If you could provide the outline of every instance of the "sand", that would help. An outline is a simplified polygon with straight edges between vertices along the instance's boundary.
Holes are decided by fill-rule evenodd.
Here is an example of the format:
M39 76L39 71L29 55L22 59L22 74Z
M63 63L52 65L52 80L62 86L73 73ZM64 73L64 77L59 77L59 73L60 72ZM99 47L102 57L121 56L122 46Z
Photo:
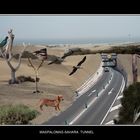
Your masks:
M35 94L31 93L35 90L35 83L28 82L16 85L8 85L8 81L10 78L10 70L5 61L1 58L0 59L0 105L7 104L24 104L30 107L30 108L38 110L40 114L38 117L31 121L31 123L37 125L42 123L46 121L52 117L59 114L61 112L55 110L53 107L45 107L44 106L43 111L40 111L39 106L39 100L42 98L49 98L53 99L57 97L57 95L63 95L64 99L64 101L60 103L61 111L62 111L66 110L72 103L74 99L74 94L76 89L80 87L90 76L96 72L100 64L101 60L101 58L99 54L93 55L87 55L87 59L85 63L83 63L82 68L83 69L78 70L74 75L70 76L68 75L72 70L73 65L77 65L77 64L85 55L79 55L71 56L67 57L63 63L61 64L56 64L48 65L47 66L48 62L47 60L40 69L39 72L40 81L39 84L39 89L44 92L39 94ZM124 67L128 75L128 84L132 84L132 76L131 59L131 55L118 55L118 59L119 61ZM27 59L22 59L22 63L20 68L19 69L16 74L16 76L24 75L27 76L35 77L35 75L33 69L27 65L28 63ZM63 54L66 48L74 47L78 47L77 45L73 46L63 47L48 48L48 54L53 55L60 56L60 58ZM110 46L105 46L107 45L93 47L93 45L87 45L88 50L89 49L94 50L101 50L110 48ZM43 47L41 46L32 46L25 49L28 51L32 52L41 48ZM15 53L16 53L21 51L21 47L13 47ZM37 66L39 65L40 61L38 60L34 60L33 63ZM138 68L140 67L140 61L138 61ZM13 64L17 64L15 60L13 60ZM138 69L138 75L140 74L140 70ZM140 82L140 77L139 75L138 79ZM86 46L82 46L83 48L86 47Z
M8 85L8 81L10 78L10 70L5 61L1 58L0 59L0 72L1 70L0 79L0 105L7 104L24 104L34 109L39 110L40 114L37 118L32 121L32 124L40 124L52 117L59 114L61 112L55 110L53 107L44 108L44 110L40 111L38 102L42 98L52 98L50 99L56 98L57 95L63 95L64 99L64 101L60 104L61 110L62 111L63 111L71 105L74 99L74 94L76 89L80 87L84 82L86 80L90 77L91 74L94 74L98 68L100 64L101 59L99 55L87 55L87 59L85 63L82 65L82 69L78 70L74 75L70 76L68 75L72 70L73 65L77 65L77 63L85 56L81 55L77 55L75 56L71 56L66 58L64 62L61 64L56 64L48 65L48 64L47 60L40 69L39 72L39 76L40 80L39 85L39 89L44 92L39 94L35 94L31 93L35 90L35 83L28 82L17 85ZM33 69L27 65L28 63L27 59L22 59L22 63L19 69L16 74L16 76L20 76L21 75L35 77L35 75ZM60 56L62 56L64 52L64 49L59 49L55 48L55 49L48 48L48 54ZM25 50L32 52L41 48L34 47L30 47ZM33 62L37 67L41 61L37 60L33 60ZM15 52L20 52L22 48L18 48L14 47ZM13 60L13 64L15 65L17 60Z

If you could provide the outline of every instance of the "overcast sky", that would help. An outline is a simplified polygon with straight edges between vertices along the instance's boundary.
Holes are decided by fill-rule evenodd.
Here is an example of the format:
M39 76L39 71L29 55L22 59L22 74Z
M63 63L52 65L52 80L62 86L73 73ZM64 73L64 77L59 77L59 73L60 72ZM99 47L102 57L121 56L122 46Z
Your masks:
M21 38L38 39L42 38L45 39L52 39L79 38L100 38L104 37L108 38L115 37L128 37L130 33L132 37L140 37L140 16L115 16L117 15L103 16L96 15L88 16L71 16L67 15L63 16L61 15L55 16L51 15L47 16L48 15L42 16L24 16L20 15L16 16L12 16L0 15L0 38L3 38L6 34L7 36L7 31L11 28L12 28L16 38L23 39Z

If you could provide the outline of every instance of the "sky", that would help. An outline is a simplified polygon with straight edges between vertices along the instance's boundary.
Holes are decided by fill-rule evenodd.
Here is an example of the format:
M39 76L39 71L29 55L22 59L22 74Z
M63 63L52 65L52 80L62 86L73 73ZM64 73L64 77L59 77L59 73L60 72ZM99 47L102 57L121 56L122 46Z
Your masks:
M45 15L23 15L8 15L0 15L0 38L2 38L7 35L7 31L12 28L16 38L20 39L24 38L25 39L67 39L94 38L113 38L124 37L128 37L129 35L135 37L140 37L140 15L122 15L124 16L116 15L101 15L103 16L97 15Z

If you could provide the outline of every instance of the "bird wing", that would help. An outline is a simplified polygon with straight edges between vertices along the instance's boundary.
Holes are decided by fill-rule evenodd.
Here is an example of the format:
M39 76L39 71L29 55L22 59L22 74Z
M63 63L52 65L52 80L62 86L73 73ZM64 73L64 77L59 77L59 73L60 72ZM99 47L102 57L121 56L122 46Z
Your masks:
M76 72L77 70L77 68L73 68L73 70L69 75L69 76Z
M0 47L4 47L6 45L7 41L5 40L4 40L0 43Z
M83 64L86 59L86 55L77 65L77 66L81 66L82 62Z
M3 41L1 41L0 46L0 47L4 47L7 43L8 38L7 35Z

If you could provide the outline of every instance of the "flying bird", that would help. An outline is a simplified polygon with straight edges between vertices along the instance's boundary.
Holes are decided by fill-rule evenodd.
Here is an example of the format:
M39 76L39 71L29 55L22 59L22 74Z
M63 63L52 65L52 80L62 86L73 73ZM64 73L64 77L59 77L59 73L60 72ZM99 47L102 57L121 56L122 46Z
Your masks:
M70 76L76 72L77 70L81 68L82 67L80 67L83 62L84 64L85 59L86 61L86 56L76 65L78 66L73 66L73 70L72 71L69 75Z
M7 44L8 36L6 36L4 40L0 43L0 48L2 48Z

